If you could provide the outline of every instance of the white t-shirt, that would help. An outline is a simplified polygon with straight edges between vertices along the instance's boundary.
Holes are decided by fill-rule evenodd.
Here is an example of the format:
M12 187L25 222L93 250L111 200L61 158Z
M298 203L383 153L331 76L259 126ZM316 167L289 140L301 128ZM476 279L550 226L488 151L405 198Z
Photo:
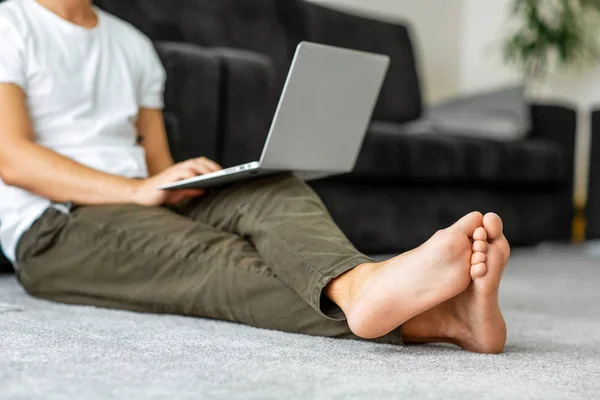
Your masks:
M88 29L68 22L32 0L10 0L0 4L0 83L12 83L21 87L26 95L28 109L37 143L95 169L122 176L144 178L148 175L143 148L137 142L136 120L140 107L162 109L165 72L150 40L129 24L97 8L98 24L94 29ZM48 200L15 187L9 187L0 180L0 241L6 256L15 264L16 247L22 234L53 204Z

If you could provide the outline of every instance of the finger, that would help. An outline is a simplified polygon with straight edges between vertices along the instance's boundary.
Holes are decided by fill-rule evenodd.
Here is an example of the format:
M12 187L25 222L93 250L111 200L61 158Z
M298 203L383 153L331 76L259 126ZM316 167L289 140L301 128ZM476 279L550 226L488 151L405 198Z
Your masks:
M192 169L188 166L181 165L176 167L169 171L169 174L164 178L168 181L165 183L169 183L196 177L198 174Z
M223 169L223 167L214 161L209 159L205 157L201 157L201 161L202 160L210 165L213 170L218 171Z
M209 166L204 164L204 163L194 159L195 160L190 160L186 162L183 166L185 168L192 171L196 175L202 175L214 172Z
M215 172L223 169L220 165L213 161L204 157L192 160L199 165L200 165L206 168L211 172Z

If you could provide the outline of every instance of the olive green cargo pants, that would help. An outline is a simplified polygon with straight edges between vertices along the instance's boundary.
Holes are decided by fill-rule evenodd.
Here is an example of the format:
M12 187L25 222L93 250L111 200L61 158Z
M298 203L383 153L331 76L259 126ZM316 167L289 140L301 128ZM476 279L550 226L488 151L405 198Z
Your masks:
M372 260L357 251L335 224L321 201L308 185L289 175L244 182L211 192L176 209L127 205L77 207L68 215L51 207L23 236L18 247L19 279L26 290L34 296L59 302L155 313L169 313L231 321L262 328L330 337L354 338L340 309L323 295L323 290L330 281L358 265ZM378 341L401 344L401 334L399 329Z

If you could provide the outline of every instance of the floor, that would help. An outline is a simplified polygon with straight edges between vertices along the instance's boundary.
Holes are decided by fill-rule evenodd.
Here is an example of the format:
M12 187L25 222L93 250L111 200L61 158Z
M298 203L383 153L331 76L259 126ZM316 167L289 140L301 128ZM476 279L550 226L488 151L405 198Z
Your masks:
M173 316L157 316L54 304L33 299L22 291L11 276L0 277L0 399L87 399L104 398L151 399L155 398L200 399L440 399L600 399L600 258L583 248L541 247L515 251L501 290L501 300L509 328L509 337L505 353L497 356L471 354L450 346L395 346L301 336L262 330L221 322Z

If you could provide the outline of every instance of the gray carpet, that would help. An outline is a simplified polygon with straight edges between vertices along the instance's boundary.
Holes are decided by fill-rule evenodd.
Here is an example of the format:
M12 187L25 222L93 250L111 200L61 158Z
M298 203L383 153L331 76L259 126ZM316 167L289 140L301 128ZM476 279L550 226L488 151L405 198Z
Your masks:
M221 322L173 316L156 316L53 304L27 297L12 277L0 277L0 399L176 398L181 399L422 399L454 398L503 399L582 399L600 398L600 258L589 257L579 248L538 249L515 251L502 288L502 303L509 327L509 338L505 354L493 356L471 354L450 346L417 346L403 347L309 337L262 330Z

